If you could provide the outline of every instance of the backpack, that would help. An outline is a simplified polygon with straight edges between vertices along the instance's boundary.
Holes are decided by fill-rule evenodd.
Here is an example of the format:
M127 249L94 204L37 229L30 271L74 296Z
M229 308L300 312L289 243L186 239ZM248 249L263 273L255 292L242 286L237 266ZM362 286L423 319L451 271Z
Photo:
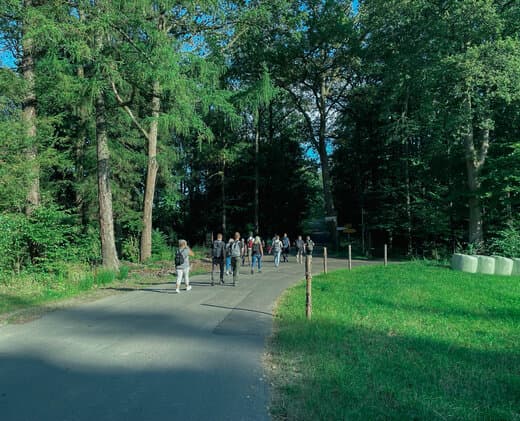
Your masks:
M184 264L184 260L185 260L183 255L180 249L177 249L175 256L175 266L181 266Z
M260 243L254 243L252 246L252 250L253 254L260 254Z
M251 248L249 249L253 248L254 241L251 239L248 241L248 248Z
M234 257L240 257L241 254L242 244L240 240L236 241L234 241L231 246L231 256Z
M314 246L314 242L311 240L309 240L306 244L306 249L307 253L312 254Z
M277 252L281 250L282 246L282 242L279 240L275 240L273 243L273 248L274 252Z
M223 241L217 240L215 240L213 244L212 253L213 257L216 258L220 258L224 257L224 245Z

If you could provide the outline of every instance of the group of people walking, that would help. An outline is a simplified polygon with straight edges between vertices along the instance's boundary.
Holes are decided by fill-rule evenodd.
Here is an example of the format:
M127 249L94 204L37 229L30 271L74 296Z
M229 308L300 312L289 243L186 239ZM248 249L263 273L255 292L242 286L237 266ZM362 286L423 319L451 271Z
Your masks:
M266 245L261 238L250 233L247 240L242 239L239 232L235 232L234 236L225 244L222 233L218 234L211 247L212 268L211 275L211 285L215 285L214 272L218 268L220 284L224 285L224 274L232 276L232 286L238 285L240 266L248 265L252 274L262 272L262 262ZM176 286L176 292L179 293L181 283L184 279L186 291L190 291L189 274L190 267L189 258L194 255L185 240L179 240L179 247L175 255L175 263L177 275ZM275 235L267 248L267 253L274 255L274 265L278 269L281 259L288 263L291 247L291 242L285 233L281 240L279 235ZM298 263L302 264L305 255L312 255L314 248L314 243L308 235L305 242L299 235L294 244L296 251L296 258Z

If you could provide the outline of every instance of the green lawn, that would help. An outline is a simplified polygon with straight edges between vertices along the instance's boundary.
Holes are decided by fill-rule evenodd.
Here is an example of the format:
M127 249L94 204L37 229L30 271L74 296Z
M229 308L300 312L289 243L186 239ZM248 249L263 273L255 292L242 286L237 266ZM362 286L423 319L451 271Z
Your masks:
M274 386L272 413L275 419L303 420L444 419L459 419L520 420L520 277L501 277L465 274L422 262L387 266L368 266L316 277L313 281L313 319L308 323L304 318L305 288L302 284L288 291L282 299L277 312L275 334L272 341L270 361Z

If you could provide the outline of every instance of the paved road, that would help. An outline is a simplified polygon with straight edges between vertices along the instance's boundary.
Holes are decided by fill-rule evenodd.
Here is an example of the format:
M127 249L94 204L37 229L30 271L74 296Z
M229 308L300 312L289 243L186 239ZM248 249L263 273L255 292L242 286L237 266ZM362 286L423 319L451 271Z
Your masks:
M268 387L261 364L265 341L272 328L272 311L276 298L289 286L303 278L303 267L291 262L276 271L268 261L263 274L244 274L238 287L209 285L207 276L192 277L193 290L175 295L172 283L145 286L142 290L108 297L95 302L48 314L37 320L23 325L9 325L0 328L0 421L117 420L268 420ZM345 262L330 259L329 268L345 267ZM322 267L315 258L315 271Z

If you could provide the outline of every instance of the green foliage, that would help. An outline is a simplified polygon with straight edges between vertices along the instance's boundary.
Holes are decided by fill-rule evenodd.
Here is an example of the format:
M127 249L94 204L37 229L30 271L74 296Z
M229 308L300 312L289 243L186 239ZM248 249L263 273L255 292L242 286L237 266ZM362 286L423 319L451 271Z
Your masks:
M154 229L152 233L152 256L154 260L170 260L172 255L171 247L168 244L167 237L163 232L158 229Z
M520 258L520 222L512 223L507 224L507 227L497 232L494 238L490 242L488 247L491 252L501 256L513 258Z
M435 263L425 264L417 262L384 267L370 266L313 277L313 308L312 321L305 320L304 301L306 288L303 283L292 289L283 297L276 314L276 328L270 351L272 358L274 390L271 408L274 419L321 420L414 419L515 419L519 400L516 375L520 357L516 351L520 333L516 319L519 309L520 277L504 278L497 276L468 274L452 271Z
M140 254L139 243L139 239L134 236L129 236L123 241L122 246L122 255L123 259L133 263L138 263Z
M94 280L94 284L99 286L103 286L111 283L115 281L118 276L116 272L108 270L99 270L95 275Z
M120 267L117 277L118 280L125 280L128 278L130 270L130 267L124 265Z

